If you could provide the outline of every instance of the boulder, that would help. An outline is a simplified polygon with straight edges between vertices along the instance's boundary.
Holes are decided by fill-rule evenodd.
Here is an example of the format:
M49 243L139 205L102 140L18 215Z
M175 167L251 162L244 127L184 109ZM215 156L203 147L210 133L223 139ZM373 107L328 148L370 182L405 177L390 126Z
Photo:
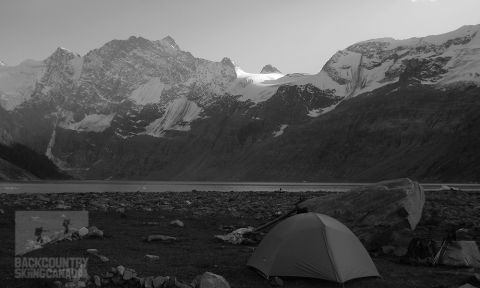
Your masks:
M255 228L250 226L249 227L237 229L228 234L224 235L216 235L213 237L222 241L231 243L232 244L242 244L246 243L251 244L253 240L249 239L248 236L254 232Z
M104 234L104 232L96 227L97 226L92 226L88 228L88 234L87 232L86 237L91 238L103 238Z
M120 265L116 268L118 274L123 276L124 273L126 269L124 266Z
M79 236L82 237L86 236L89 232L88 228L84 227L83 227L79 229L78 232Z
M230 288L230 287L229 283L225 280L225 278L219 275L215 274L211 272L205 272L205 273L196 277L191 286L197 288Z
M123 274L123 279L127 281L135 277L136 277L137 274L136 274L135 270L131 269L127 269L129 268L125 269L124 273Z
M351 229L363 243L368 250L378 250L383 246L392 244L395 239L394 231L402 231L401 238L408 239L405 229L411 232L415 229L421 218L423 208L425 201L425 197L423 189L419 184L407 178L385 181L368 186L353 189L349 192L324 196L307 200L298 204L300 210L319 213L328 215L337 219L343 223ZM405 246L404 241L399 241Z

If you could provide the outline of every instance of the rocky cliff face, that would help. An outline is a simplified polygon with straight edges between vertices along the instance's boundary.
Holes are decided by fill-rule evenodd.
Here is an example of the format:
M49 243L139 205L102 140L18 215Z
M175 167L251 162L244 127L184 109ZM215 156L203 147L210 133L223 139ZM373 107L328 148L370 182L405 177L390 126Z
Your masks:
M44 61L27 61L15 67L0 66L0 116L6 119L0 126L0 136L9 141L21 143L47 156L65 171L80 178L136 178L202 180L306 180L354 178L373 178L393 174L397 177L416 175L425 178L449 178L450 172L424 168L422 173L407 165L391 165L392 169L385 167L384 160L390 152L402 159L424 150L429 141L439 140L440 135L454 137L450 122L460 125L459 131L470 131L466 111L478 102L472 94L480 84L480 26L466 26L447 34L402 40L378 39L358 43L336 53L317 75L291 74L285 75L271 65L265 66L259 74L245 72L226 57L218 62L197 58L180 48L170 36L156 42L133 36L126 40L114 40L82 56L60 47ZM404 148L397 150L381 145L382 141L395 143ZM405 148L405 141L414 141L417 145ZM400 133L400 138L392 136L393 131ZM464 148L464 153L477 153ZM448 138L442 139L439 143L445 144Z
M426 85L434 85L439 88L443 88L454 85L468 83L478 85L480 81L479 69L480 65L480 25L474 26L464 26L455 31L444 34L403 40L396 40L391 38L375 39L358 43L338 52L326 63L321 72L310 79L301 81L310 81L322 89L335 89L337 96L348 98L356 96L402 80L400 76L408 77Z

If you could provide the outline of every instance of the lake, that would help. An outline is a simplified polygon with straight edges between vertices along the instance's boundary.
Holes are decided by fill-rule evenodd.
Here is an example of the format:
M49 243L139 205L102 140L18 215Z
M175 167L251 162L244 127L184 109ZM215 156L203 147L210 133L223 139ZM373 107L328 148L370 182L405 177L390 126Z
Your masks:
M190 192L194 190L201 191L215 191L226 192L233 191L237 192L246 191L264 191L268 192L279 191L297 192L306 191L322 191L343 192L353 188L371 184L369 183L322 183L262 182L203 182L169 181L36 181L34 182L0 182L0 193L76 193L99 192ZM440 190L442 185L446 185L468 191L480 191L480 184L440 183L421 183L425 190Z

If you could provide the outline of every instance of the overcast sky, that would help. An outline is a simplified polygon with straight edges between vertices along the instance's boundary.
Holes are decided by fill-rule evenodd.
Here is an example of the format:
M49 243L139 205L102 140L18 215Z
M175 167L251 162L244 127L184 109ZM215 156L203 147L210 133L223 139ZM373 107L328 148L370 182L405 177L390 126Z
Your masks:
M270 63L286 73L300 72L317 73L333 53L359 41L382 37L393 37L398 39L444 33L466 25L480 24L480 0L242 0L26 0L0 0L0 60L9 65L15 65L26 59L45 59L59 46L83 55L113 39L125 39L132 35L144 37L151 40L158 40L168 35L172 36L180 47L198 57L218 61L225 56L229 57L245 70L251 72L259 72L264 65Z

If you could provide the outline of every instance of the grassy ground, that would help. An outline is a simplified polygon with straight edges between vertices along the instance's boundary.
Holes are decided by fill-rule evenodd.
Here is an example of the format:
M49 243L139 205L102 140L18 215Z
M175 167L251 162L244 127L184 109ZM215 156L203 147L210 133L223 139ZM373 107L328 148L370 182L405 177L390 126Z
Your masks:
M120 194L71 194L47 195L50 201L38 200L35 195L0 195L0 207L5 213L0 216L0 271L1 287L50 287L49 282L18 280L13 278L14 230L14 210L46 210L55 208L59 200L72 206L71 210L86 209L90 211L90 224L102 229L106 234L104 239L84 239L76 241L58 243L30 253L29 256L50 256L89 257L88 275L99 274L119 265L134 269L142 276L174 276L186 283L190 283L196 275L209 271L222 275L229 281L232 287L268 287L270 283L244 265L254 250L252 246L226 244L216 241L212 236L226 233L220 227L227 225L236 227L257 226L275 217L278 212L288 212L298 200L321 195L322 193L222 193L192 192L188 193L142 193ZM384 257L374 257L374 261L383 279L370 278L355 280L346 283L345 287L457 287L466 281L469 270L444 267L425 267L400 264L396 259ZM462 221L465 226L477 225L480 215L467 215L480 207L480 194L460 192L456 195L449 192L427 193L426 214L428 219L420 224L418 233L439 234L449 224ZM338 287L338 284L315 279L284 278L285 287ZM160 234L174 236L179 240L170 243L156 242L147 243L142 239L151 234ZM104 263L85 251L92 248L98 249L100 253L108 257L111 261ZM181 219L185 224L184 228L168 225L173 219ZM159 255L160 259L155 262L145 261L145 254ZM118 205L126 207L126 217L122 217L115 209ZM436 224L432 217L443 219ZM102 207L104 202L107 207L107 211ZM154 226L146 222L157 222Z

